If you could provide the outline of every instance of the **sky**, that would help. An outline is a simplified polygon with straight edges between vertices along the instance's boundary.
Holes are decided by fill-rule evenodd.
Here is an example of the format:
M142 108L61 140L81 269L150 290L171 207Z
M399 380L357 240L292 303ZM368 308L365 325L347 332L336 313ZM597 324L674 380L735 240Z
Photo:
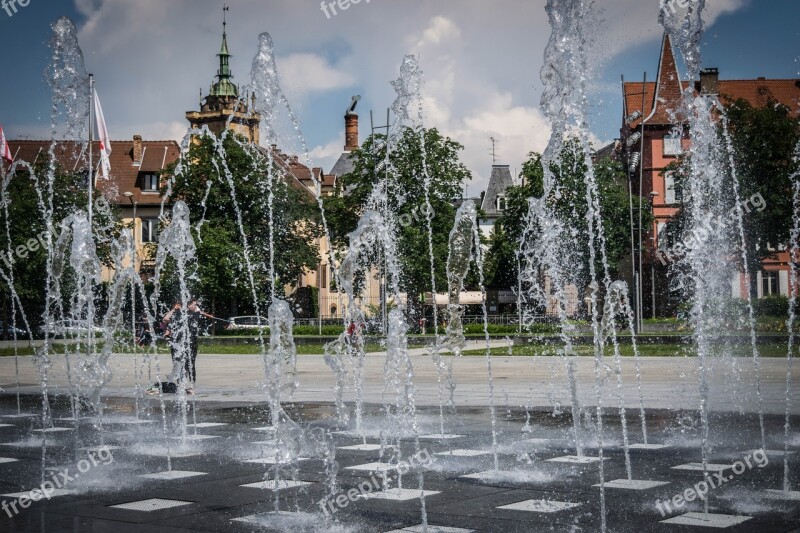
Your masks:
M543 0L362 0L344 10L321 9L320 0L228 0L228 34L235 83L247 83L260 32L269 32L274 41L281 83L300 121L313 164L329 171L345 145L343 116L353 94L360 94L361 141L369 132L371 109L380 125L395 96L389 82L397 77L404 54L417 54L425 76L425 126L436 128L465 146L460 158L474 175L468 193L475 196L485 188L492 166L491 136L496 139L497 164L509 164L516 176L529 151L543 151L551 131L538 106L542 90L539 73L550 32ZM88 71L94 73L112 140L125 140L139 133L149 140L182 138L186 130L185 111L198 109L200 89L206 95L217 68L222 28L222 0L30 0L10 16L0 9L0 50L4 50L4 67L0 87L0 122L9 138L49 138L50 95L42 77L49 58L50 24L63 14L75 20ZM719 67L721 79L767 78L800 78L800 3L796 0L707 0L706 32L703 44L704 67ZM656 75L662 31L658 24L659 0L598 0L590 49L592 72L587 74L590 94L589 127L597 148L618 136L621 119L620 75L631 81ZM287 131L284 149L293 152L303 149Z

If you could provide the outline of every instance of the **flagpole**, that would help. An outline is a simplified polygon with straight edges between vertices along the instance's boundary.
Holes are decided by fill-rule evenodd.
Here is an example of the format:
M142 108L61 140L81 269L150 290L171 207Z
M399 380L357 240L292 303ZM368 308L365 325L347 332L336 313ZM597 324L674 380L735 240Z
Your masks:
M88 221L90 229L92 228L93 208L93 194L94 178L93 157L94 115L95 100L94 81L93 74L89 74L90 103L89 110L89 163L88 186Z

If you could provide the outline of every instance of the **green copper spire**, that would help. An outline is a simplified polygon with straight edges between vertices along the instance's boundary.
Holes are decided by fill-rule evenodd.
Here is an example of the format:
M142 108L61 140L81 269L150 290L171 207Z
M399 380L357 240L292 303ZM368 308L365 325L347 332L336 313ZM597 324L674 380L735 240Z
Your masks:
M220 52L218 55L220 63L217 77L219 81L213 85L211 91L211 96L225 97L223 96L238 97L238 88L231 80L232 76L229 61L231 56L228 49L226 28L227 24L226 17L227 12L230 8L226 5L223 9L223 38Z

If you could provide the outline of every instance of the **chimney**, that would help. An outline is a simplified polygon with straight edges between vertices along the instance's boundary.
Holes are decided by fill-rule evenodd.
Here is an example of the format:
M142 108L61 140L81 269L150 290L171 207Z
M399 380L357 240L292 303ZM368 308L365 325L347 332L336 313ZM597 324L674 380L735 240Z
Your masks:
M350 152L359 148L359 127L358 122L359 118L357 114L351 113L347 113L345 116L345 127L346 141L344 149L345 151Z
M708 94L715 95L719 94L719 68L707 68L700 71L700 90L702 94Z
M143 154L143 148L142 139L141 135L134 135L133 140L133 166L141 166L142 162Z

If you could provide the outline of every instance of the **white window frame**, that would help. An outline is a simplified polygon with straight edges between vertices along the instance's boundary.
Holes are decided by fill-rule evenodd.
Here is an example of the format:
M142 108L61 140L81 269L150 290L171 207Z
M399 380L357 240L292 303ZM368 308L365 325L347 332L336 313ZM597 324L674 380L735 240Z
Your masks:
M507 207L505 195L498 195L496 198L496 207L497 211L501 212L505 211ZM502 202L502 206L501 208L501 204Z
M157 243L159 238L160 222L158 218L141 218L141 243ZM147 234L148 240L144 239Z
M682 153L681 136L670 133L665 135L663 139L663 156L670 157L679 157Z
M142 185L142 191L152 193L158 193L160 188L160 179L158 174L153 172L149 172L147 173L142 173L141 181ZM155 188L152 188L153 182L155 183Z
M664 202L666 205L681 204L683 203L683 197L682 190L676 186L674 175L672 171L664 171L662 175L664 182Z
M760 279L762 297L774 296L780 294L780 277L778 271L763 271Z
M660 251L666 251L668 247L667 224L663 222L657 222L657 249Z

